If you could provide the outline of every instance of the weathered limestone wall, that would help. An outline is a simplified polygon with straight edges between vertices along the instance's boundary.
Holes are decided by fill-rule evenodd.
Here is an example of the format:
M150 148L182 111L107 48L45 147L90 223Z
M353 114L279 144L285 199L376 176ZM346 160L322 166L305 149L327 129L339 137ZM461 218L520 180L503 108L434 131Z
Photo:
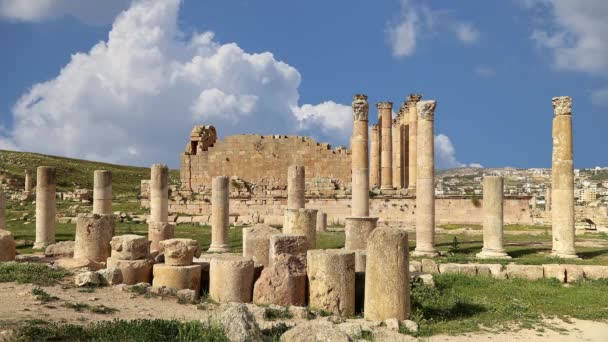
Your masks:
M203 192L209 188L213 177L224 175L231 177L237 177L264 189L270 193L260 195L275 195L286 191L287 186L288 166L293 165L300 165L306 167L306 178L307 182L313 179L327 179L332 191L338 186L350 187L351 179L351 162L350 151L344 148L331 149L329 144L320 143L308 137L284 136L234 135L217 141L211 146L206 146L206 150L199 150L194 154L183 153L181 157L181 182L185 190L192 191L196 193Z

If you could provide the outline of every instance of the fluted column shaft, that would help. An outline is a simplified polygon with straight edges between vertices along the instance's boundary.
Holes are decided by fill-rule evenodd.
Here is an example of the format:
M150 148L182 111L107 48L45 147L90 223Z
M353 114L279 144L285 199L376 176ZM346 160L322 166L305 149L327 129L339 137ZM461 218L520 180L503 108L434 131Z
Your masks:
M422 96L418 94L410 94L407 99L408 103L409 113L409 153L408 157L409 161L409 189L413 192L415 191L417 184L417 155L418 151L417 146L417 134L418 129L417 124L418 117L417 112L417 103L421 100Z
M403 187L402 170L402 146L402 126L396 119L393 124L393 159L392 184L395 189L400 189Z
M209 252L226 252L230 250L229 229L229 177L225 176L217 176L212 179L212 192L211 203L212 207L211 224L211 242Z
M381 124L382 128L381 133L381 142L382 146L381 155L381 189L393 189L392 164L393 160L392 143L392 102L379 102L377 106L378 111L381 116Z
M354 115L354 122L353 133L351 141L352 159L352 216L358 217L365 216L369 216L369 185L368 152L368 105L366 95L355 95L355 99L352 104Z
M370 131L370 188L376 188L380 187L380 175L381 171L380 167L379 132L379 125L372 125Z

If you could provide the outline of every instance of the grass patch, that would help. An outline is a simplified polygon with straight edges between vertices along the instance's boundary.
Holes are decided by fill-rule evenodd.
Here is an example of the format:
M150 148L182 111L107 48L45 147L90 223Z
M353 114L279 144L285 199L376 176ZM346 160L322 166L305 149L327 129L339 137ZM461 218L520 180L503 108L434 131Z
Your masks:
M293 318L293 315L289 312L288 308L277 309L271 308L265 308L264 315L264 319L268 321L273 321L279 319L289 319Z
M40 321L34 322L28 322L17 329L16 334L19 341L185 341L229 342L220 326L207 326L200 322L193 321L184 323L173 320L135 320L129 321L123 320L103 321L84 326L60 323L48 323Z
M60 298L53 296L52 296L37 286L36 288L32 289L32 293L36 298L38 300L45 303L58 300Z
M569 287L565 287L555 279L546 279L535 281L529 281L521 279L497 280L489 277L475 277L451 274L435 275L436 289L414 284L411 291L412 305L412 319L419 324L418 336L428 336L441 333L454 334L478 331L483 328L498 330L539 326L544 318L565 318L570 317L591 320L608 319L608 309L605 305L608 300L608 280L596 281L585 281L574 283Z
M29 283L37 285L46 286L55 285L65 277L71 274L70 272L63 269L52 269L43 264L27 263L21 263L10 262L6 263L0 263L0 282L8 282Z
M119 311L118 309L112 308L102 305L96 305L92 306L88 304L82 303L77 303L67 302L62 305L67 308L70 308L78 312L82 312L87 311L98 314L111 314Z

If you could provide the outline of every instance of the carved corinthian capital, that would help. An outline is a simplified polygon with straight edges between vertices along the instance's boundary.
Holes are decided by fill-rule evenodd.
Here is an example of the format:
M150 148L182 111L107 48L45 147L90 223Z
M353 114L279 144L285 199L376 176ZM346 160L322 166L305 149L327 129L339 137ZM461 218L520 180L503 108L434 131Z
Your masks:
M421 94L417 94L413 93L409 95L408 96L406 101L415 106L416 104L417 103L422 99L422 95Z
M368 121L368 115L369 105L367 101L367 96L363 94L356 94L352 103L353 112L355 121Z
M428 100L424 101L421 101L417 103L417 108L418 120L424 120L433 121L434 119L434 113L436 106L436 101L434 100Z
M571 115L572 111L572 98L569 96L559 96L561 97L556 97L552 98L552 102L554 110L554 113L556 116L561 115Z
M391 102L380 102L375 104L378 110L383 109L392 109L393 103Z

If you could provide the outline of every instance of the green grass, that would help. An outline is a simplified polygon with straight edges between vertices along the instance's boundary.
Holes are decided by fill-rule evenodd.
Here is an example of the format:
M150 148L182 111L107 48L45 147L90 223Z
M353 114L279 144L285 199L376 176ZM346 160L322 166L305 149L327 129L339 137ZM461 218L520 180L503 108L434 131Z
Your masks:
M264 319L270 321L276 320L279 319L289 319L293 318L293 315L289 312L288 308L276 309L268 307L264 309Z
M36 297L36 299L40 301L45 303L53 301L59 300L59 298L54 296L52 296L37 286L36 288L32 289L31 293Z
M72 309L78 312L82 312L87 311L94 313L101 314L111 314L119 311L118 309L112 308L102 305L90 305L85 303L81 303L65 302L63 305L64 307Z
M537 281L529 281L521 279L499 280L488 277L475 277L460 275L449 274L435 276L436 289L420 285L414 285L411 292L412 306L412 317L419 325L419 336L428 336L441 333L454 334L478 331L483 328L489 328L497 330L511 329L515 326L522 328L541 324L544 318L573 318L591 320L603 320L608 318L608 280L575 282L566 288L555 279L545 279Z
M19 341L123 341L127 342L152 341L189 341L227 342L228 340L221 328L216 326L207 326L200 322L195 321L189 322L181 322L173 320L158 320L135 320L129 321L123 320L103 321L84 326L61 323L50 323L39 321L31 321L21 325L16 331L16 335Z
M62 269L53 269L48 267L44 264L20 263L9 262L7 263L0 263L0 282L8 282L29 283L44 286L49 286L57 284L65 277L71 273Z

